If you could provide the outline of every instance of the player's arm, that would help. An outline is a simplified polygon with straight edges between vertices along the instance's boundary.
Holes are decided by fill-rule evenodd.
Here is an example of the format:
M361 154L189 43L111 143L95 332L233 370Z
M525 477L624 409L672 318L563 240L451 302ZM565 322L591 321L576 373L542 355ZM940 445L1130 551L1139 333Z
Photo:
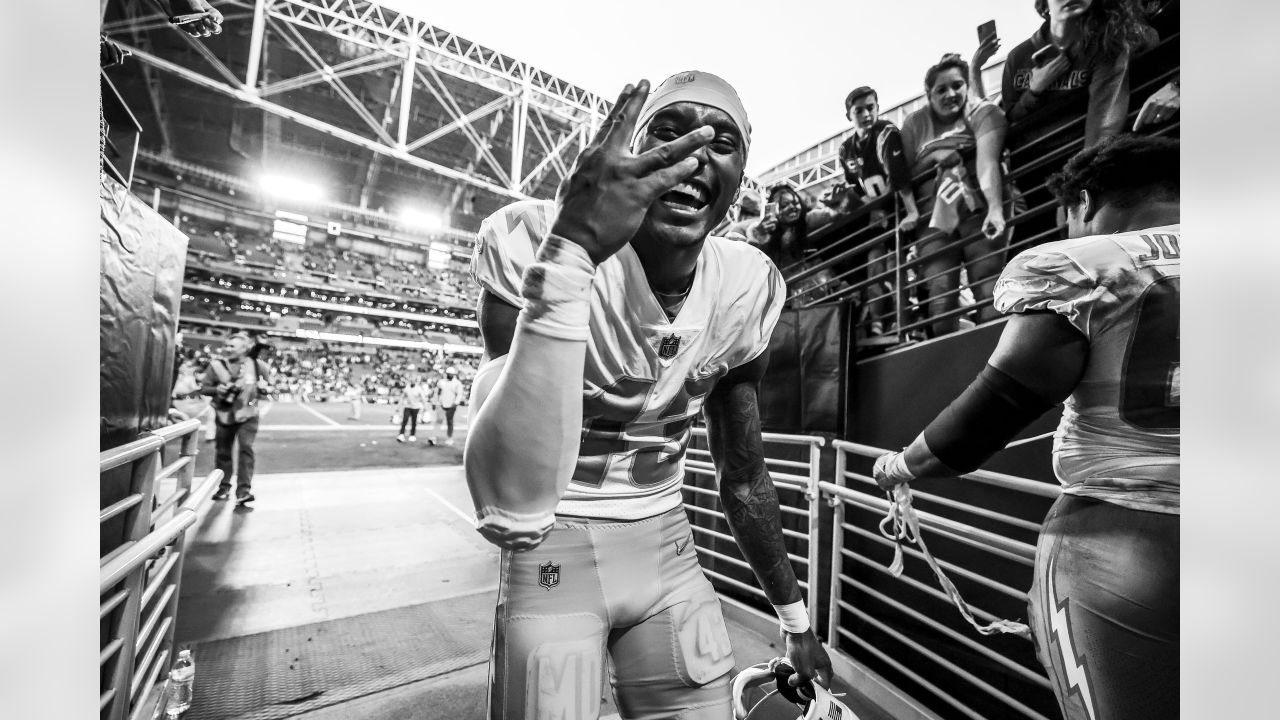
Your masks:
M1035 419L1065 399L1079 383L1088 361L1088 339L1063 316L1052 312L1016 313L1010 318L988 363L971 385L924 429L902 453L888 453L877 460L874 471L876 481L884 488L921 478L957 476L977 469Z
M830 660L808 624L799 583L788 558L782 531L778 497L765 463L758 405L758 385L768 365L768 350L754 360L731 370L715 387L704 405L710 450L716 469L720 498L730 530L770 602L793 631L785 631L788 654L801 679L818 680L825 686L829 684L831 673Z
M636 156L628 146L649 86L643 80L637 87L627 85L593 142L579 156L562 192L558 217L538 248L535 260L524 271L519 295L525 304L515 318L508 353L490 367L484 382L492 386L476 394L479 402L464 453L464 471L477 512L478 529L489 541L509 549L529 549L539 544L552 527L555 508L570 482L581 439L584 363L589 331L591 289L596 267L630 241L652 202L699 167L692 153L709 143L714 134L705 126ZM510 321L510 311L483 305L481 323L488 356L494 357L506 338L498 338L490 349L490 339L506 333L497 324Z

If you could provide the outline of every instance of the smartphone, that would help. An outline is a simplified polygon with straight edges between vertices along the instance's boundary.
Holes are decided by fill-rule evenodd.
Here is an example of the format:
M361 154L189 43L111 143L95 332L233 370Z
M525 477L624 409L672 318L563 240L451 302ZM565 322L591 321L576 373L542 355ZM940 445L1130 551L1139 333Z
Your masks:
M977 32L979 44L983 44L990 38L995 37L997 33L996 28L996 21L993 19L982 24L977 27Z
M198 13L173 16L169 18L169 22L174 25L180 25L192 23L206 18L210 16L210 13L206 12L202 12Z
M772 217L776 218L778 216L779 208L779 203L775 201L776 202L770 202L766 204L764 215L766 217Z
M1034 53L1031 57L1032 62L1035 67L1042 67L1049 62L1061 54L1061 50L1055 45L1049 44Z

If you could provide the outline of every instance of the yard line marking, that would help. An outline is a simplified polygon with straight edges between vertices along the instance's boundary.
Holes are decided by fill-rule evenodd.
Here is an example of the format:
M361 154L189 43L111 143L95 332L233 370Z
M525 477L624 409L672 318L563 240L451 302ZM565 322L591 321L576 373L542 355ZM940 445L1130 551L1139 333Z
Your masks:
M341 424L331 419L304 403L299 403L298 407L312 414L326 423L335 426L341 426Z
M429 488L423 488L426 492L430 494L451 510L469 524L474 524L475 520L473 516L468 515L460 509L433 490Z

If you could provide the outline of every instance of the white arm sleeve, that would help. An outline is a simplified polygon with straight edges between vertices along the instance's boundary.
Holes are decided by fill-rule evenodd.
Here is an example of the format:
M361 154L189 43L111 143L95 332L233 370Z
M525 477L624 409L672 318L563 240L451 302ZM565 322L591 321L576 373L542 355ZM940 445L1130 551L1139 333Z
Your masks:
M490 542L512 550L530 549L540 543L553 524L555 507L566 490L577 459L582 422L582 387L594 266L579 246L550 236L539 249L536 261L525 270L522 294L525 306L517 322L510 354L487 362L478 372L473 387L473 411L475 415L464 454L466 478L477 512L477 528Z

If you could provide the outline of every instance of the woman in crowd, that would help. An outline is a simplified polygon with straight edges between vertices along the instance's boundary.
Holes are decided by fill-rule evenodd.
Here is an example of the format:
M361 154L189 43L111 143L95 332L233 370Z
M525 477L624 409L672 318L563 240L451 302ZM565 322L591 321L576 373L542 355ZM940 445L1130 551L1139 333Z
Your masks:
M1017 123L1017 131L1010 143L1020 147L1048 134L1083 115L1086 148L1124 131L1129 102L1129 58L1156 41L1155 31L1143 20L1148 13L1139 0L1035 0L1035 11L1046 21L1038 30L1009 53L1003 71L1001 104L1010 123ZM1059 138L1050 144L1057 145L1070 138Z
M964 267L975 301L991 300L994 282L1004 263L1005 231L1001 161L1007 124L1003 112L991 102L968 95L969 66L958 54L948 54L926 72L925 82L928 104L908 116L901 129L905 155L913 177L925 173L932 174L917 186L917 204L922 218L929 218L928 226L919 232L916 245L919 259L918 271L928 298L927 312L934 338L957 329L959 316L938 317L959 306L959 274ZM989 304L979 309L979 322L993 319L998 315Z
M833 273L827 268L807 275L795 285L789 280L807 269L805 259L818 250L809 241L810 234L814 229L832 221L837 213L827 207L808 208L799 193L789 185L782 183L774 186L768 190L766 209L760 220L749 228L748 240L761 249L788 279L788 293L802 303L825 296L837 289L833 284Z

